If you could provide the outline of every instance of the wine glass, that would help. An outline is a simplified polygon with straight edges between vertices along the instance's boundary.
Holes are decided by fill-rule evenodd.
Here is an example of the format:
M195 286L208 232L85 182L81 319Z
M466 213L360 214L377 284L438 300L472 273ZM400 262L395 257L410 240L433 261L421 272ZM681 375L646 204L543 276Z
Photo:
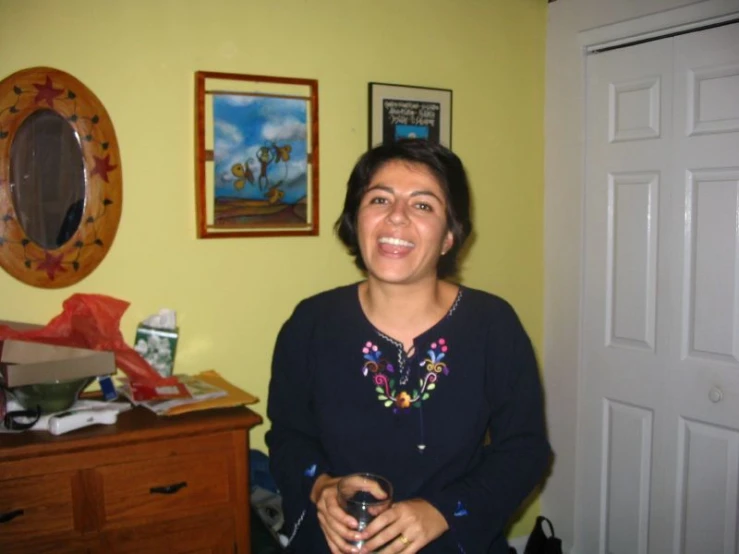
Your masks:
M358 523L357 532L363 531L375 517L389 508L392 502L393 489L391 483L384 477L369 473L355 473L343 477L338 483L338 501L343 510L356 519ZM365 542L361 541L350 542L351 546L361 547Z

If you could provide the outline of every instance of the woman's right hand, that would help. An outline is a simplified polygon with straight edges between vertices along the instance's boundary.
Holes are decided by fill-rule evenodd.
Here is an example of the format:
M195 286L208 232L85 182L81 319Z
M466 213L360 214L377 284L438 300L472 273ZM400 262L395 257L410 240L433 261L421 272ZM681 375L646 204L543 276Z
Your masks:
M318 520L332 554L336 554L358 552L358 548L351 545L348 541L355 541L359 539L356 519L348 515L339 505L337 484L340 478L332 477L326 474L322 474L315 480L310 496L311 501L316 505Z

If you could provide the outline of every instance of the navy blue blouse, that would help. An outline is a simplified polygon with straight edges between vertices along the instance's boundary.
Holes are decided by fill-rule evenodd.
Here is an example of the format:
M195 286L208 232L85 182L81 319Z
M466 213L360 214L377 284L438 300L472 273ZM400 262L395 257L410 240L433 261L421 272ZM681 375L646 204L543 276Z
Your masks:
M286 523L282 530L297 552L329 553L309 496L315 478L324 472L335 477L363 470L385 476L393 483L395 501L423 497L445 516L450 529L420 552L508 553L504 530L512 514L543 476L551 456L544 423L541 383L532 345L512 307L499 297L462 286L453 307L437 324L416 338L409 357L399 342L375 329L361 310L357 283L316 295L301 302L281 330L275 346L267 412L272 425L267 437L272 472L282 495Z

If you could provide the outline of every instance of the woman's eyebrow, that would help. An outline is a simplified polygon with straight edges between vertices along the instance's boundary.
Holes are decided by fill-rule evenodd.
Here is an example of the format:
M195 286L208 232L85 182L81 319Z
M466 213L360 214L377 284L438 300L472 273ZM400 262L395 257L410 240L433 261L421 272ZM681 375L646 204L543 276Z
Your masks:
M393 188L388 185L380 184L382 183L376 183L378 184L369 185L365 192L369 192L373 190L379 189L383 191L387 192L390 194L394 194L395 192Z
M431 191L427 190L418 190L420 191L415 191L411 193L411 197L422 196L430 196L434 198L439 202L443 204L442 200L438 195Z
M368 192L379 189L390 194L395 194L395 190L391 186L380 183L369 186L366 192ZM430 196L434 198L441 203L443 203L442 199L438 195L433 192L429 190L419 190L417 191L413 191L410 196L412 197L423 196Z

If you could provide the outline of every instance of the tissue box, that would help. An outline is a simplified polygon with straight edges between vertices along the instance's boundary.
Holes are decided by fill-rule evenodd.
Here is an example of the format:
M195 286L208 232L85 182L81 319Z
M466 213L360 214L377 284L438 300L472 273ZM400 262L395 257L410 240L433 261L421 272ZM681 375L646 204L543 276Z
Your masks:
M113 352L92 350L11 339L0 341L0 374L5 384L9 388L25 385L69 380L113 374L116 370L115 359Z
M163 377L167 377L172 376L179 333L178 328L172 329L166 329L153 327L142 324L138 324L136 334L134 348L152 367L156 371Z

